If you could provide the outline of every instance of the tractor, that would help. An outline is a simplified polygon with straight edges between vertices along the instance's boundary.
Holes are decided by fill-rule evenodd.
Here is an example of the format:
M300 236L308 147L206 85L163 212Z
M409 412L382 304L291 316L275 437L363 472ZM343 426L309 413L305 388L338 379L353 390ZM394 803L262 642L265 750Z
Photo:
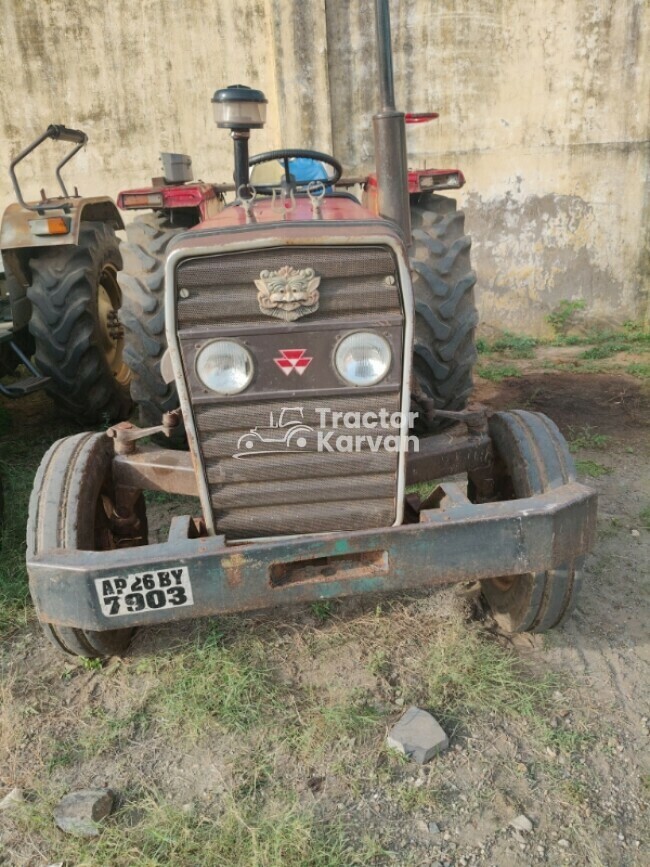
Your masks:
M80 197L76 188L71 196L60 172L88 141L85 132L53 123L12 160L9 171L17 200L4 211L0 228L0 250L5 279L0 294L0 377L12 374L22 364L29 375L9 384L0 382L0 395L11 398L23 396L44 387L62 410L75 419L89 424L127 418L131 408L129 385L131 374L123 359L124 332L117 316L122 297L116 275L123 265L116 231L125 228L116 204L108 197ZM40 200L27 202L23 196L15 168L47 140L73 144L54 170L62 195L49 198L42 189Z
M469 582L478 587L502 630L541 632L559 625L571 610L595 531L596 493L577 481L572 459L559 429L545 415L521 410L491 413L480 405L469 405L476 319L468 239L454 202L429 191L431 175L408 176L405 115L395 107L388 0L375 0L380 106L374 117L376 173L364 183L363 202L341 186L342 166L333 156L309 150L279 150L248 157L250 132L264 126L267 102L262 92L239 85L219 89L212 100L217 127L229 131L234 143L234 201L225 207L219 191L172 184L171 200L186 190L186 208L166 207L167 186L121 194L123 208L132 194L155 211L131 230L125 260L122 321L148 351L140 369L129 357L148 414L159 413L148 427L126 422L59 440L47 451L36 477L29 509L27 565L32 597L45 633L65 654L99 658L125 652L138 626L362 594ZM148 543L145 490L195 497L196 510L172 519L167 542ZM291 416L301 418L299 437L254 436ZM189 450L162 448L152 437L171 437L183 425Z

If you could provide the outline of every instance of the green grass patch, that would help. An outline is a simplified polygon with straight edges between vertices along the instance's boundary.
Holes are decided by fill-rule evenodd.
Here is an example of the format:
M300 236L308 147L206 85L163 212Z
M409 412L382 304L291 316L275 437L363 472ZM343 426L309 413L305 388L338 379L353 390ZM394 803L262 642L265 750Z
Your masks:
M36 830L48 843L50 861L55 858L79 867L106 865L113 867L167 867L171 865L191 865L195 867L360 867L371 864L379 850L364 839L353 842L342 823L318 821L310 810L300 807L292 798L280 795L266 801L256 797L239 800L227 795L219 809L202 807L186 811L163 804L155 795L135 798L103 823L101 835L96 840L86 841L59 834L51 819L52 802L24 806L16 819L31 836Z
M547 316L547 321L558 335L564 334L573 323L576 313L586 308L586 302L582 300L568 301L570 300L562 300L558 306Z
M500 382L509 377L516 377L520 376L520 372L517 367L513 365L493 363L494 364L482 364L478 366L477 371L478 376L489 381L496 382Z
M511 358L522 359L534 357L534 350L538 343L536 339L529 336L515 334L505 330L500 336L491 341L480 338L477 342L477 351L482 354L486 354L497 353Z
M426 701L436 715L449 720L453 724L471 721L474 716L525 717L534 718L549 706L553 690L557 688L557 678L550 674L540 678L531 675L516 655L477 633L466 631L460 625L451 633L441 634L429 652L426 664Z
M641 362L639 363L633 363L625 367L625 372L638 378L645 379L650 379L650 363Z
M570 425L568 440L570 451L574 453L581 449L604 449L610 442L613 437L598 433L596 429L589 425L586 425L580 428L576 428Z
M247 731L280 712L283 705L283 691L270 664L263 643L251 635L241 636L233 645L227 645L222 634L212 623L205 632L186 648L175 648L166 655L145 660L139 666L140 671L154 670L159 686L155 688L147 703L147 709L163 728L183 731L190 736L197 736L210 726L215 724L225 730L239 732Z
M587 476L594 478L598 478L612 473L612 469L592 460L576 460L576 466L577 470L580 475Z

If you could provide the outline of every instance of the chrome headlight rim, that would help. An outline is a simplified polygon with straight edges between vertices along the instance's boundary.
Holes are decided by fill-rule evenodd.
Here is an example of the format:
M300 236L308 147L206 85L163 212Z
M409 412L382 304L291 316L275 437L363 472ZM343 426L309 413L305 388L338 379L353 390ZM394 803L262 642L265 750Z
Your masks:
M376 331L371 331L367 329L360 329L346 333L338 342L333 353L334 368L338 376L346 385L358 388L370 387L381 383L388 375L391 369L393 360L393 351L390 341L382 334ZM377 375L362 382L354 381L347 377L343 371L343 366L339 360L346 347L346 343L360 336L365 336L378 343L386 354L384 369Z
M202 386L216 395L227 397L235 396L241 394L251 385L255 372L255 364L253 356L249 349L242 342L229 338L215 338L205 342L197 351L194 362L195 373ZM208 350L218 347L228 346L236 348L236 352L241 353L242 360L247 367L243 383L234 388L216 388L208 382L205 373L201 375L201 359L205 359L205 355Z

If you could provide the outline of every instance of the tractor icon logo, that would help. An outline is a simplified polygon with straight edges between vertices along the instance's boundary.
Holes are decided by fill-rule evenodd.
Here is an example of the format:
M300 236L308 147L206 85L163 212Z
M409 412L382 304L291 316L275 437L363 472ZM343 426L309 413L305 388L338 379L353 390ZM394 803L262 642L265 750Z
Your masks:
M314 433L314 428L304 423L303 407L283 407L280 412L276 423L273 412L269 414L269 428L260 428L256 426L240 437L237 443L237 450L232 457L239 459L265 454L293 452L299 452L306 449L310 434Z

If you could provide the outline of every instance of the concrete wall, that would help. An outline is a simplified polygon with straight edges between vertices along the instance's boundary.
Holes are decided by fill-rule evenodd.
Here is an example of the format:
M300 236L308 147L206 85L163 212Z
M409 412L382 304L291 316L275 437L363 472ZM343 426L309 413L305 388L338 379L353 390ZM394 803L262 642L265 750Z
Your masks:
M479 275L479 306L484 323L538 334L546 330L545 315L563 299L585 299L592 319L615 321L647 315L648 262L650 81L650 8L644 0L392 0L398 103L407 110L439 110L441 120L409 131L411 165L461 166L469 183L458 195L474 240L474 262ZM211 181L228 180L231 172L230 142L213 124L209 99L214 89L237 80L264 89L271 103L268 127L254 136L253 150L300 145L333 151L352 173L373 166L372 117L375 89L373 0L0 0L0 162L4 163L52 120L86 128L92 140L69 175L84 193L115 193L159 173L158 150L181 150L193 155L195 175ZM33 196L46 180L54 145L21 173ZM5 171L0 176L0 207L12 200Z

